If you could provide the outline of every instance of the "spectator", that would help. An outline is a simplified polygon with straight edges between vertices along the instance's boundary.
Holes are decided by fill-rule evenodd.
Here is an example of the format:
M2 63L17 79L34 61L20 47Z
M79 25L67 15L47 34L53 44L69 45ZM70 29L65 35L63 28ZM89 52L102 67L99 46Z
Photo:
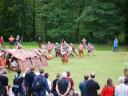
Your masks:
M47 80L49 89L50 91L52 88L52 84L50 80L48 79L49 75L48 73L45 73L44 76ZM50 95L46 90L46 96L49 96Z
M54 96L58 96L58 94L56 90L56 86L57 82L60 78L60 74L58 73L57 72L56 78L57 79L53 80L52 85L52 92Z
M74 96L75 93L74 88L74 82L72 78L70 76L70 72L69 71L65 72L67 73L67 75L66 79L70 81L71 87L69 92L68 95L73 96Z
M0 38L0 50L5 48L4 43L4 39L2 35Z
M17 35L16 40L16 47L18 43L21 43L21 39L19 35Z
M36 76L35 76L32 86L33 92L34 90L34 95L37 96L46 96L46 92L47 90L50 95L50 91L48 86L47 79L43 76L44 70L43 69L39 69L39 71L40 75Z
M0 96L8 96L8 91L9 87L8 89L8 83L7 70L3 69L3 72L0 76Z
M12 90L15 96L25 96L23 86L23 81L24 79L21 74L21 70L19 69L18 68L17 73L13 81L13 86Z
M81 92L81 96L87 96L87 83L89 76L87 75L84 76L84 81L80 83L79 88Z
M59 95L60 96L69 96L67 95L71 87L70 81L66 79L67 75L67 73L65 72L61 74L63 75L61 76L62 78L57 81L56 90Z
M97 90L101 89L100 88L99 84L97 84L99 83L94 80L95 78L95 74L93 72L90 76L90 78L87 83L87 92L88 96L98 96L98 94Z
M113 52L117 52L118 50L118 41L116 37L113 44Z
M128 85L127 87L124 83L124 79L126 78L122 77L119 77L119 82L120 84L116 86L115 91L115 96L128 96Z
M113 85L112 81L113 80L109 78L107 81L107 83L103 88L101 92L101 96L114 96L115 88ZM122 96L123 96L123 95L122 94Z
M26 94L28 96L34 95L32 91L32 84L34 80L35 74L34 72L35 68L33 67L31 67L29 71L29 73L28 71L25 75L24 83L25 81Z
M15 38L11 35L9 38L10 45L10 49L12 49L14 44L14 40Z

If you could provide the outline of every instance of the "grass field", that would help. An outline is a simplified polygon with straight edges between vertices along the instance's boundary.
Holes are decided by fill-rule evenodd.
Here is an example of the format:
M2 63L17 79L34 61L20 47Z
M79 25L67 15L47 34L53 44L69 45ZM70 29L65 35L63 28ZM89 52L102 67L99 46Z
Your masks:
M71 72L71 76L73 79L75 83L75 89L78 90L79 90L79 84L83 79L84 74L89 74L93 72L96 74L96 79L99 83L101 87L106 83L106 79L108 78L112 78L114 82L114 85L118 84L118 77L123 75L123 69L127 67L128 67L128 53L125 48L126 47L122 47L120 48L118 53L113 53L112 50L111 46L97 45L96 46L96 50L95 52L96 56L87 56L86 51L85 52L85 56L81 58L77 57L70 57L69 59L69 63L64 65L62 63L60 58L58 57L57 59L53 54L53 59L49 61L48 60L48 65L45 69L45 72L48 72L50 75L50 77L49 77L51 81L53 80L58 72L70 71ZM23 44L25 49L29 49L36 48L37 46L37 44L33 43L27 43ZM9 79L9 83L12 84L12 80L14 77L15 73L10 71L8 73Z

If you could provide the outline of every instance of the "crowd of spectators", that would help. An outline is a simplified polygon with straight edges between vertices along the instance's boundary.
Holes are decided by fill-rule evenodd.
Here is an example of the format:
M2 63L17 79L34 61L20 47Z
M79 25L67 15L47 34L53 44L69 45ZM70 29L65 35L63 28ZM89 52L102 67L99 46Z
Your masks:
M35 68L33 67L32 66L29 70L28 68L24 74L22 74L20 69L17 70L16 72L17 72L14 78L13 79L13 83L11 88L8 83L9 82L8 79L7 70L0 67L0 96L128 96L128 68L124 69L124 76L120 77L119 78L119 84L115 86L113 83L113 80L110 78L109 77L106 81L106 83L103 87L102 86L100 91L97 91L100 89L100 85L99 84L96 80L96 76L95 73L91 73L90 75L84 75L84 80L80 82L79 86L80 92L79 91L75 91L74 84L74 82L69 71L63 72L62 74L58 73L57 74L55 79L51 82L49 79L49 74L43 71L45 70L42 68L39 69L39 72L35 72Z

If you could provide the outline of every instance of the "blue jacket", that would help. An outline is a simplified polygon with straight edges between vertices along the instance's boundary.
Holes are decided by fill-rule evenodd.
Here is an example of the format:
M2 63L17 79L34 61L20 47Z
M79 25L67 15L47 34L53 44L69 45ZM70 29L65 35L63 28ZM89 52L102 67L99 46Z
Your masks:
M84 81L80 83L79 88L81 92L81 96L87 96L87 80L84 80Z

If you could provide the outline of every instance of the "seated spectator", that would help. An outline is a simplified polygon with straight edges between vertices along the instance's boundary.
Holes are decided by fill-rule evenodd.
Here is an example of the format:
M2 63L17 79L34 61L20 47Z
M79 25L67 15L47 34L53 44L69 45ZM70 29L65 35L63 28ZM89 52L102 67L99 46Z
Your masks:
M67 95L71 87L70 81L66 79L67 75L67 73L65 72L61 74L63 75L61 76L62 78L58 80L56 87L56 90L59 95L60 96L69 96Z
M115 96L128 96L128 85L127 87L124 83L124 79L126 78L122 77L119 77L119 82L120 84L116 86L115 91Z
M101 96L114 96L115 88L113 85L112 79L109 78L107 81L107 84L103 87L101 92Z
M87 75L84 76L84 81L81 82L79 86L79 88L81 92L81 96L87 96L87 83L89 76Z
M97 84L99 83L95 81L95 74L93 72L90 76L90 78L87 82L87 92L88 96L98 96L98 94L97 90L101 89L100 88L99 84Z
M8 89L8 83L7 70L3 69L3 72L0 76L0 96L8 96L8 91L9 87Z
M60 78L61 74L57 73L56 78L57 79L53 80L52 85L52 92L54 96L58 96L58 94L56 90L56 86L57 82Z

